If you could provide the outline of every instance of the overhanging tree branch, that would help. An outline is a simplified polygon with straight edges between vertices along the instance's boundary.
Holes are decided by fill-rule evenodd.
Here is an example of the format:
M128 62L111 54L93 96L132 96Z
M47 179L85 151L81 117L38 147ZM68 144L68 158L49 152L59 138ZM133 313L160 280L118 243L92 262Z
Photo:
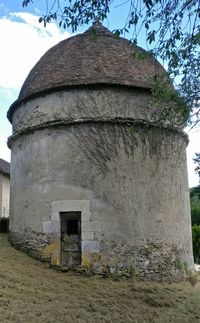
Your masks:
M191 115L190 121L193 125L199 123L199 117L200 109L199 105L200 99L200 73L199 69L200 55L200 0L129 0L125 1L121 0L68 0L61 6L61 0L43 0L43 4L47 5L44 13L38 20L45 25L53 20L57 20L61 28L70 28L74 33L79 26L92 23L97 20L103 21L118 7L126 7L126 13L124 19L124 25L119 27L114 31L117 37L128 32L130 40L136 43L140 33L146 31L146 36L147 46L157 58L159 58L168 65L168 71L171 78L175 81L175 85L181 96L186 103L190 111ZM21 3L25 7L37 0L26 0ZM179 85L176 86L177 79Z

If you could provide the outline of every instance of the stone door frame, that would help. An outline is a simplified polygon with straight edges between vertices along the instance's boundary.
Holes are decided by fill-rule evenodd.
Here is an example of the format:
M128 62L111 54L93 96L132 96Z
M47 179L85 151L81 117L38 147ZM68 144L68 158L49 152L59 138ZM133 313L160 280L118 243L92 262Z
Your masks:
M93 253L100 253L100 242L95 240L95 233L101 233L101 225L99 221L91 221L90 200L59 200L57 201L53 201L51 207L52 212L51 213L50 221L43 221L43 233L48 234L52 234L53 240L54 240L52 244L51 263L53 265L61 265L61 228L60 213L65 212L70 212L74 211L77 212L81 212L81 256L83 261L84 254Z

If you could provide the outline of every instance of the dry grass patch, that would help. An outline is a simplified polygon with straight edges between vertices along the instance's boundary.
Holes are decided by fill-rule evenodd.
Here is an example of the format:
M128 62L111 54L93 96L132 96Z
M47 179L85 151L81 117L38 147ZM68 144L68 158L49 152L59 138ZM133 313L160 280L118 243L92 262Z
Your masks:
M12 248L7 240L7 235L0 234L0 243L0 322L29 323L72 323L87 322L91 323L106 322L128 323L157 322L179 322L183 323L196 322L200 322L200 283L197 283L194 288L190 283L186 282L174 284L146 282L142 282L133 278L116 280L113 278L108 278L104 279L98 276L92 276L88 277L75 275L71 273L63 273L55 271L49 268L47 264L43 264Z

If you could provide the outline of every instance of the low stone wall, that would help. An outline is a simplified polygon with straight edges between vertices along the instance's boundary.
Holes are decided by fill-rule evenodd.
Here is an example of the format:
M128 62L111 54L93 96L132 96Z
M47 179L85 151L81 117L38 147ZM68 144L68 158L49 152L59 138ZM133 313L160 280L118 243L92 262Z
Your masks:
M84 265L89 269L95 273L107 272L119 275L123 275L124 273L133 274L142 277L154 280L160 280L173 281L182 278L187 275L190 270L193 271L192 262L190 267L180 258L184 250L178 250L178 247L173 247L164 243L156 243L158 244L147 242L142 246L128 246L124 243L117 243L113 241L102 242L101 245L101 252L98 254L88 254L87 259L83 259Z
M173 247L164 243L152 243L147 241L143 246L128 246L124 243L117 243L113 241L108 241L102 240L100 244L101 246L100 252L96 253L82 253L82 261L81 268L96 274L103 273L109 273L119 275L129 274L154 280L163 281L173 281L183 279L188 274L189 270L193 270L192 263L190 269L181 259L182 250L179 251L177 247ZM15 232L10 232L9 238L11 243L15 248L23 251L35 258L42 261L51 262L51 256L54 252L54 247L57 248L54 244L53 237L47 234L26 231L23 235Z
M44 255L44 248L51 244L53 239L52 235L45 234L43 233L34 232L30 230L27 230L23 233L11 232L10 230L9 235L9 240L13 246L17 249L27 253L29 255L39 260L46 261L50 261L50 257L46 257L45 253Z

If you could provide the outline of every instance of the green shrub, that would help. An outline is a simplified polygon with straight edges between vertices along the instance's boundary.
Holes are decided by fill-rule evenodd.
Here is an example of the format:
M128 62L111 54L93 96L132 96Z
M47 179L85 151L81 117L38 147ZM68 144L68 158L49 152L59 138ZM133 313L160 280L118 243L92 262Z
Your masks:
M7 233L9 229L9 219L5 217L1 217L3 218L0 218L0 233Z
M193 199L195 197L199 199L200 201L200 186L197 186L190 189L190 199Z
M191 211L191 215L192 225L200 225L200 186L196 187L195 187L190 190L190 197Z
M192 225L195 226L193 225L198 225L199 227L200 223L200 204L198 205L191 205L191 213Z
M192 233L193 247L194 259L195 263L200 263L200 226L196 225L195 225L193 226L192 227Z

